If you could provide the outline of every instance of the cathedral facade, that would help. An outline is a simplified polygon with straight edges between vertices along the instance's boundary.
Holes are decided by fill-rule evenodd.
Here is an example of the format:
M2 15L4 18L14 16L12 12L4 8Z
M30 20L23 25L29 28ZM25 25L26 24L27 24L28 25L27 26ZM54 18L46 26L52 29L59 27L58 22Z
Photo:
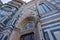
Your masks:
M3 4L2 3L1 1L0 4L1 5L0 8L0 40L60 40L60 0L31 0L31 1L27 3L21 0L13 0L7 3Z

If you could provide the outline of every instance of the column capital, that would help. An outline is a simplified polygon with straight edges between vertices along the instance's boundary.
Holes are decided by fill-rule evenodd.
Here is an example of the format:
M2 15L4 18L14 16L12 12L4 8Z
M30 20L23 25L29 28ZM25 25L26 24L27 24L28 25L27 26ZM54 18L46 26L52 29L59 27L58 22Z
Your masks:
M21 0L11 0L14 1L24 4L25 4L25 2Z

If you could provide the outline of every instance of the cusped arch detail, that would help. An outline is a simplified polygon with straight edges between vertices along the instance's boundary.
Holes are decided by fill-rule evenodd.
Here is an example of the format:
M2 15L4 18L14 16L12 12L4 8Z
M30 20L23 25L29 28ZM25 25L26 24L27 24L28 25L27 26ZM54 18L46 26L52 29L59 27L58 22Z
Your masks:
M24 25L31 21L34 22L35 25L37 22L37 18L34 17L34 16L30 16L25 18L19 23L18 27L20 27L20 28L24 27Z

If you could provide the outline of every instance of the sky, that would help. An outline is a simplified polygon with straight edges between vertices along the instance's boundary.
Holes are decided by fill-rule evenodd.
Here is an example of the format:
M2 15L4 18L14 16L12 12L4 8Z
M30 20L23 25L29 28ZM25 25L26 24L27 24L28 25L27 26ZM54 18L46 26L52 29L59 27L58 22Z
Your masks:
M12 0L0 0L4 3L3 4L8 2Z
M4 3L3 4L8 2L12 0L0 0ZM22 0L25 1L27 3L28 2L32 0Z
M22 0L25 1L26 3L30 1L32 0Z

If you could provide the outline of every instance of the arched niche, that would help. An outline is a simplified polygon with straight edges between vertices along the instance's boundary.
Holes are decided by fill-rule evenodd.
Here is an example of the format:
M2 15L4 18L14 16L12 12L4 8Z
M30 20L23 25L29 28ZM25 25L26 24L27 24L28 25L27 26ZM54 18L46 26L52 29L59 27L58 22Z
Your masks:
M31 36L33 33L33 35L35 39L35 40L39 40L39 36L38 32L39 34L37 27L38 23L38 19L37 18L33 16L29 16L29 17L24 18L19 24L17 28L22 29L20 31L16 31L14 30L10 39L11 40L21 40L22 35L28 35L26 34L30 35L30 33L32 33ZM27 30L23 30L23 29L25 26L24 25L30 22L33 22L33 27L32 28Z
M25 18L20 22L19 28L20 26L21 31L20 32L20 38L21 40L21 36L24 35L29 34L33 32L35 34L33 34L35 38L36 39L38 35L37 34L37 22L38 24L37 18L34 17L34 16L30 16ZM25 28L25 24L26 26L30 21L32 24L31 23L32 27L30 26L32 28L28 28L24 29ZM29 27L28 25L27 27Z

